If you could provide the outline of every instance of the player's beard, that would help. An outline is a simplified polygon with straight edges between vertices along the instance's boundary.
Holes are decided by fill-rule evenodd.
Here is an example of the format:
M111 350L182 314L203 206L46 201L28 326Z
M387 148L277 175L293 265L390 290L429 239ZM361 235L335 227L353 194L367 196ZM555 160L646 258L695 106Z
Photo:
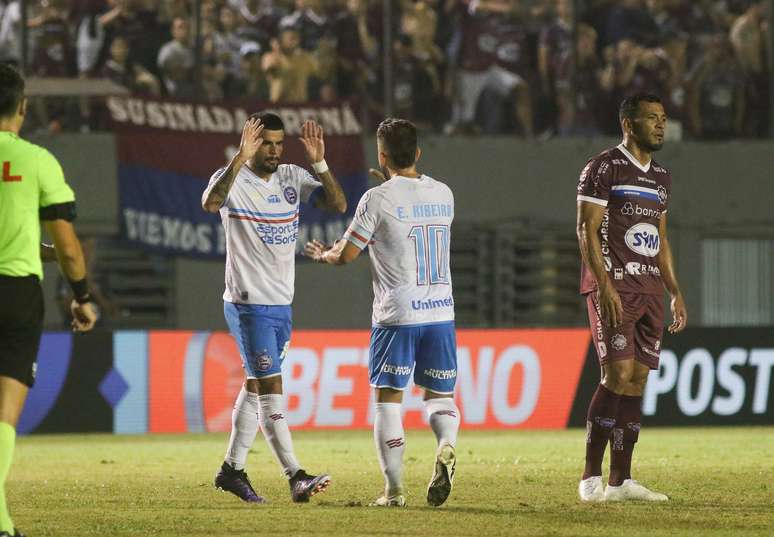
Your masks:
M663 138L661 142L657 142L643 141L641 145L645 149L649 152L653 153L659 151L663 146Z
M650 137L643 133L636 133L635 140L640 147L650 153L658 151L662 148L663 144L663 137L660 143L655 140L655 135L652 135L653 141L651 141Z
M262 162L260 168L265 173L273 173L277 170L279 163L279 158L275 162L270 162L266 160Z

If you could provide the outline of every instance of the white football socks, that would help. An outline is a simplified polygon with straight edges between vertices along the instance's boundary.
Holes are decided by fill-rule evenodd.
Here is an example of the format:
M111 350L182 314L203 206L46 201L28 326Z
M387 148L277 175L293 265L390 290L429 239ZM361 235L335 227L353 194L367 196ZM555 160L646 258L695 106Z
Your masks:
M386 496L390 497L402 493L402 485L401 476L403 455L405 450L405 442L400 403L384 403L376 402L375 407L374 438L381 469L386 481Z
M232 427L225 461L237 470L244 470L248 454L257 434L259 424L258 419L259 407L257 394L249 392L243 386L236 400L232 413Z
M259 418L262 431L266 440L278 461L282 467L285 474L289 479L301 468L293 452L292 441L288 425L284 415L283 395L279 394L268 394L259 396L260 408Z
M447 442L455 447L460 423L460 417L459 410L452 397L447 398L437 398L424 401L424 405L430 426L435 434L439 445L443 442Z

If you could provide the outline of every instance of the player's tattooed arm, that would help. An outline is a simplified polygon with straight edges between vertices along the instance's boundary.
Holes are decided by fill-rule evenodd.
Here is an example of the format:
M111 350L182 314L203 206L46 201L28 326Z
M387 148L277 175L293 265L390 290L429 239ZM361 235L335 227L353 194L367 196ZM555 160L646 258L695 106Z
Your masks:
M315 202L316 206L333 212L342 213L346 212L347 202L342 187L325 162L324 158L325 152L324 137L322 127L312 120L306 120L302 127L302 135L300 140L305 150L308 159L315 171L323 187L324 195Z
M686 304L680 289L674 265L674 261L670 245L667 234L667 216L664 212L661 216L659 223L659 231L660 249L656 259L659 270L661 274L664 286L670 295L670 307L673 320L668 329L670 333L676 333L682 331L685 327L687 323L687 311Z
M346 212L347 206L347 201L340 184L331 171L329 170L321 174L317 174L323 186L324 197L318 198L315 204L318 208L322 208L332 212L336 212L342 214Z
M600 311L602 318L611 326L617 326L622 323L623 311L620 296L613 286L606 269L599 236L599 232L606 208L597 204L579 200L577 207L577 221L576 230L583 261L592 272L597 283Z
M217 213L225 201L237 175L242 166L253 158L263 142L261 135L263 127L259 119L249 119L243 128L242 136L239 149L215 183L209 190L202 201L202 206L205 211L212 213Z

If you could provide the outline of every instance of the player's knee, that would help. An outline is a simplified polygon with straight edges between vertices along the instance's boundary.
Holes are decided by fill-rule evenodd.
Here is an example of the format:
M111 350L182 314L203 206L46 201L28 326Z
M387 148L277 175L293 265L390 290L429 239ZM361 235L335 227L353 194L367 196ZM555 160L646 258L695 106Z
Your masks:
M609 389L617 393L622 393L631 383L633 376L633 370L624 363L619 363L607 368L606 368L603 380L603 384Z
M449 393L444 394L427 389L425 389L424 392L423 401L427 401L431 399L436 399L447 398L451 397Z
M257 392L261 395L276 394L282 394L282 378L279 374L268 378L256 379L258 386Z
M403 394L404 393L400 390L389 388L376 388L376 401L382 403L402 403Z
M635 377L631 379L629 383L629 387L627 391L627 395L640 396L644 393L645 386L647 381L647 376L643 377Z

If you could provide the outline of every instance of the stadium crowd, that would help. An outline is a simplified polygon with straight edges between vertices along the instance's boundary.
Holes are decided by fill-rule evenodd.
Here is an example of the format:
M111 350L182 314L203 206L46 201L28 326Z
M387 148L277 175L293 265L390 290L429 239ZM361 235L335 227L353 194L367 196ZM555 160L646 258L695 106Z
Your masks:
M447 133L514 133L525 137L618 134L618 123L612 103L633 92L648 91L662 96L678 136L708 139L766 136L768 128L767 2L752 0L582 0L576 15L573 0L392 0L392 114ZM106 77L138 94L210 100L246 99L286 103L358 98L374 124L384 115L383 0L201 0L201 71L196 77L193 0L44 0L29 3L29 76ZM0 60L19 62L21 50L20 0L0 0ZM89 105L49 99L38 115L59 128L87 128L96 121Z

